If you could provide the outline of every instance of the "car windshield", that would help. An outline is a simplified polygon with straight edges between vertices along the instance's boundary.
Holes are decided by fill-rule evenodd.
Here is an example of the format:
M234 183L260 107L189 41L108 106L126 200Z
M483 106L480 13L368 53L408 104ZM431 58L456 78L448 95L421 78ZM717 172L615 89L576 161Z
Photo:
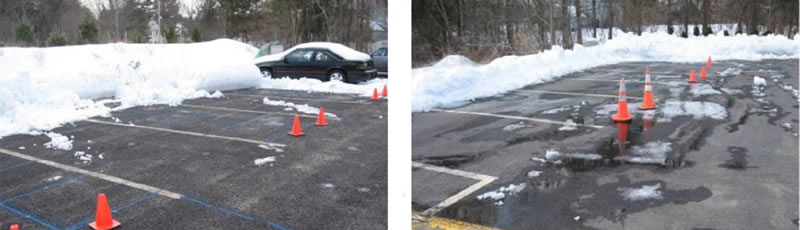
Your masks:
M387 56L387 52L388 53L386 48L381 48L373 52L372 56L378 56L380 57Z

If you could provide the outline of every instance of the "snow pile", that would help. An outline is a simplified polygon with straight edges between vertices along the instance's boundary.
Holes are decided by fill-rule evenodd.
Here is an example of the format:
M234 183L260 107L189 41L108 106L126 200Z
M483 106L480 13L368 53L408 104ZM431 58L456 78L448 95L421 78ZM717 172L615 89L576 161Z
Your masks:
M684 101L667 100L660 109L662 113L661 121L671 121L671 118L679 116L691 116L695 119L700 119L709 118L719 120L724 120L727 116L727 110L721 105L716 103L708 102Z
M118 102L122 105L114 109L119 109L142 105L163 104L175 105L188 98L221 96L220 93L209 94L213 91L257 87L261 82L261 76L257 68L252 65L252 58L257 51L255 47L231 40L222 39L210 42L187 44L112 44L73 46L46 48L0 48L3 54L0 58L0 137L18 133L34 134L36 130L49 130L64 123L83 119L94 116L107 116L112 109L105 106L105 102ZM96 101L91 99L111 98L115 99Z
M269 156L271 157L262 158L254 160L254 164L258 166L268 163L271 163L276 161L276 158L273 156Z
M55 149L67 150L68 151L72 149L72 140L71 140L67 137L57 133L52 132L48 132L44 134L47 136L51 139L50 142L45 143L44 146L48 148Z
M499 94L531 84L538 84L554 80L560 76L587 68L624 62L647 61L686 62L704 62L709 55L716 60L742 59L747 60L798 58L798 42L782 36L752 36L740 35L728 37L722 36L694 37L686 39L662 33L646 33L641 36L619 32L614 39L593 47L584 47L576 44L574 50L568 50L555 46L550 50L533 55L500 57L485 65L474 65L463 57L446 57L442 62L432 66L412 70L411 84L412 90L412 111L423 111L436 107L443 107L477 98Z
M483 194L477 196L477 200L491 199L497 201L495 204L498 205L503 205L503 199L507 196L514 195L522 191L526 187L526 183L521 183L516 185L514 184L510 184L505 187L501 187L496 190L487 192Z
M766 86L767 82L765 79L757 76L754 76L753 78L753 82L754 86Z
M306 104L301 105L295 104L291 102L287 102L280 100L275 101L267 99L269 97L264 97L263 102L264 104L274 106L283 106L287 108L286 110L289 111L293 109L297 111L297 112L309 114L318 115L320 111L319 108L313 107ZM325 116L336 119L338 116L332 113L325 112Z
M388 84L388 79L375 79L357 84L349 84L338 81L323 82L316 79L303 78L299 79L282 78L278 79L263 79L260 85L260 88L271 89L279 89L315 92L326 92L333 93L356 94L365 97L372 97L373 90L377 89L380 93L384 86Z
M652 199L663 199L663 193L657 190L661 188L661 183L653 185L644 185L640 188L618 188L618 190L622 195L624 200L634 201L638 201Z
M672 150L671 143L665 142L658 141L646 143L644 146L634 146L631 150L629 155L619 156L615 157L615 160L620 160L632 163L645 164L653 164L664 165L666 159L667 153Z

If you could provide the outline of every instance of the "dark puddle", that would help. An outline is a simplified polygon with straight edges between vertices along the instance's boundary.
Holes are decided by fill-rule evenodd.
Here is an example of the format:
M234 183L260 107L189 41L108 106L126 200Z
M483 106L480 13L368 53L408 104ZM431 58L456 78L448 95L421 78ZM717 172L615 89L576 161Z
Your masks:
M481 156L483 154L479 153L474 155L464 155L460 154L445 156L438 156L418 158L412 158L412 161L417 162L433 165L452 168L456 168L465 163L470 162Z
M744 171L749 168L759 168L756 166L749 166L747 158L750 157L746 153L748 152L748 148L731 146L726 149L731 155L731 159L727 160L722 164L718 165L719 167L734 170L740 171Z
M437 216L456 219L488 226L506 229L529 229L535 226L536 229L588 229L580 223L584 220L598 217L610 220L624 227L627 215L655 207L671 204L678 205L701 201L709 198L712 194L708 188L701 186L693 189L679 190L671 190L667 184L662 181L656 180L633 183L625 176L618 176L616 182L608 183L598 186L584 186L588 183L593 184L597 179L595 174L578 173L571 175L553 173L537 177L535 181L546 181L542 182L529 181L522 192L504 198L504 205L497 205L489 201L480 201L473 197L469 197L439 212ZM657 190L662 197L642 200L627 200L622 194L623 188L631 188L636 189L655 185L661 185ZM476 194L481 194L491 189L484 189ZM577 216L581 217L577 221L573 218ZM542 183L548 184L543 187Z

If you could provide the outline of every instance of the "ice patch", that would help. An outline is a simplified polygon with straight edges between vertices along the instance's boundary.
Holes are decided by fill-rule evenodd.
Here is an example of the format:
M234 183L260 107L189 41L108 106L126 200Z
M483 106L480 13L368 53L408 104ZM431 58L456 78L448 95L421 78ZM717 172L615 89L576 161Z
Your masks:
M268 144L261 144L257 147L268 150L273 150L280 153L285 151L284 150L283 148L287 146L284 144L270 143L266 143Z
M18 149L20 150L24 150L27 149L23 146L19 146Z
M718 73L720 77L721 76L738 75L742 72L742 70L737 68L731 68L729 67L723 71Z
M661 108L661 117L660 121L671 121L672 118L680 116L691 116L695 119L700 119L709 118L719 120L724 120L727 116L727 111L723 106L716 103L708 102L684 101L679 101L667 100Z
M707 95L721 94L721 92L714 89L709 85L705 84L698 84L700 85L696 85L690 86L690 93L696 96Z
M46 179L46 181L50 182L59 180L63 177L60 175L56 175L58 176L51 177Z
M51 139L50 142L45 143L44 146L48 148L55 149L59 149L68 151L72 149L72 140L69 140L69 138L60 134L52 132L48 132L44 134L47 136Z
M257 159L254 160L254 164L258 166L268 163L271 163L276 161L276 158L273 156L271 156L269 157Z
M528 126L523 123L525 122L518 122L520 123L511 124L506 126L501 130L506 131L512 131L526 127Z
M652 199L663 199L661 191L657 190L661 188L661 183L653 185L644 185L640 188L618 188L618 190L622 195L624 200L634 201L638 201Z

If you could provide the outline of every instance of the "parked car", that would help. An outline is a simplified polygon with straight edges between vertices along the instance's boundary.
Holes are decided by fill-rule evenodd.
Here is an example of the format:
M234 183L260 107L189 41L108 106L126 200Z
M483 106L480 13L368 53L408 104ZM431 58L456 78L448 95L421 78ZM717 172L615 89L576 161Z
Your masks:
M371 57L377 70L379 76L386 77L388 77L388 48L386 47L381 47L372 52Z
M369 55L360 52L340 44L323 42L313 42L311 43L306 43L295 46L288 50L278 54L263 56L255 59L255 64L260 70L265 78L281 78L285 77L294 78L315 78L324 81L328 81L332 80L353 83L371 79L377 77L377 71Z

